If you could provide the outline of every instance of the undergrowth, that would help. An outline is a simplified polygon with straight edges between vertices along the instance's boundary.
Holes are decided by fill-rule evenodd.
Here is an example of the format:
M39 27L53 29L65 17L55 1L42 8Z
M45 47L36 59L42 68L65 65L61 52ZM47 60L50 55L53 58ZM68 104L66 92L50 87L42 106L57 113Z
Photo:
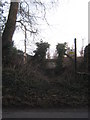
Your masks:
M2 79L3 90L2 88L3 102L2 100L3 106L11 107L9 106L27 106L31 108L35 108L38 107L42 108L63 107L83 107L88 105L88 77L86 76L77 76L77 79L75 79L75 77L73 67L69 67L63 71L64 72L60 75L54 75L54 77L46 76L44 72L40 70L37 66L33 66L32 64L27 64L17 68L9 67L3 68L2 75L3 81Z

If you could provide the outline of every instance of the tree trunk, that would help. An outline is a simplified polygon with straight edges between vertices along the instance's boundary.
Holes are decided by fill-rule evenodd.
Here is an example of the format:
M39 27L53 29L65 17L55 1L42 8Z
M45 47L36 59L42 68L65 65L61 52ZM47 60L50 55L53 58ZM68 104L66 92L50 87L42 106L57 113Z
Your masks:
M2 46L3 50L4 50L8 43L12 43L12 38L15 30L16 20L17 16L18 8L19 3L17 2L11 2L9 13L6 25L2 35Z

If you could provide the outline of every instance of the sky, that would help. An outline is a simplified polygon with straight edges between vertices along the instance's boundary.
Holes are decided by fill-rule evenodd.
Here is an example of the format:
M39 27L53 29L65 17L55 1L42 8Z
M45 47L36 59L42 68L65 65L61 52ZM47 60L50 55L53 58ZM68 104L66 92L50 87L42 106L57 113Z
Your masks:
M47 12L47 16L46 17L49 24L50 25L48 25L43 22L43 23L40 27L41 31L39 37L44 41L48 42L51 46L50 45L50 50L51 56L52 56L55 50L56 46L58 43L62 43L67 42L69 47L74 47L74 38L78 39L77 40L77 53L79 56L79 51L80 51L83 44L84 48L88 43L88 0L59 0L58 6L54 10L50 11ZM15 31L13 38L15 45L18 49L20 49L24 51L24 34L17 31ZM27 43L27 53L29 54L33 54L33 50L36 48L34 44L35 44L35 40L34 42L32 36Z

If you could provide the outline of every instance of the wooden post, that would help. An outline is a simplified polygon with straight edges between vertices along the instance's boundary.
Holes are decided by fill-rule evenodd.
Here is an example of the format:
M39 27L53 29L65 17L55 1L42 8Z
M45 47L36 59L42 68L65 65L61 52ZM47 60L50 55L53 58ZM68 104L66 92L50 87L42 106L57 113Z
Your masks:
M76 38L74 39L75 49L75 76L76 78L77 68L77 49L76 42Z

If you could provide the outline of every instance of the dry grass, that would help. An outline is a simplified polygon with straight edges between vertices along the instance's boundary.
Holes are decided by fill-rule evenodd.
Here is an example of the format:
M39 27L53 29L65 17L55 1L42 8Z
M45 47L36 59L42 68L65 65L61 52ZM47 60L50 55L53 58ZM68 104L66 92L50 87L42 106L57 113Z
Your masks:
M31 64L30 63L19 68L14 69L12 68L4 68L3 71L3 105L6 106L10 107L11 106L29 106L30 108L35 107L47 108L54 107L78 107L87 106L88 102L88 97L87 99L88 91L88 80L87 76L77 76L77 80L76 78L75 80L74 69L72 65L68 59L65 63L67 65L63 71L62 74L58 75L58 76L55 74L48 77L48 74L46 77L45 70L40 69L40 66L36 65L35 66Z

